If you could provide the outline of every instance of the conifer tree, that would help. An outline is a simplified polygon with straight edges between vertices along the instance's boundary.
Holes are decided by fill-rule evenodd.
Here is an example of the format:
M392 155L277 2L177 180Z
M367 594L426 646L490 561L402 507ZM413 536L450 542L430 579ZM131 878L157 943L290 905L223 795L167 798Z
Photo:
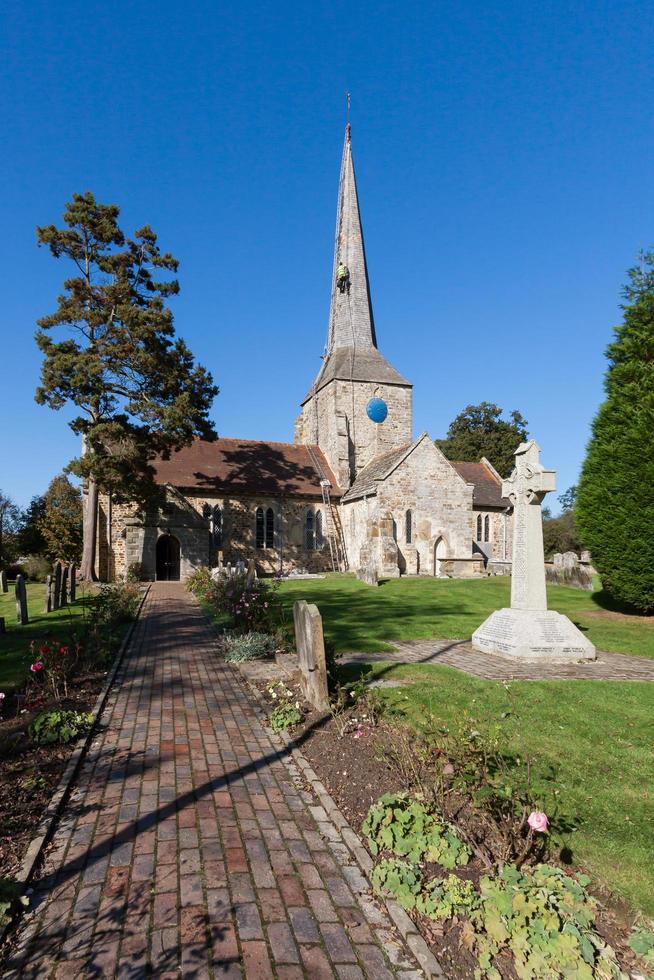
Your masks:
M69 424L83 440L83 453L66 468L85 482L84 545L80 571L83 578L94 578L99 490L111 491L116 501L135 501L145 506L157 497L151 460L189 443L195 434L210 439L216 436L207 414L217 390L209 373L197 364L183 340L175 339L172 314L165 301L179 291L178 281L169 275L177 271L178 261L169 253L160 252L155 233L146 225L127 238L118 225L119 207L97 202L92 193L74 194L64 213L65 228L52 225L37 228L38 244L47 246L55 258L65 258L73 265L72 277L67 278L55 312L38 320L37 343L44 356L36 401L55 409L72 404L79 412ZM50 333L60 327L65 335L56 342Z
M609 365L605 380L606 397L595 418L577 493L576 516L582 539L591 552L593 563L601 576L603 586L613 599L646 613L654 611L654 407L654 252L641 255L640 265L628 271L629 281L624 289L623 322L615 328L615 339L607 349Z

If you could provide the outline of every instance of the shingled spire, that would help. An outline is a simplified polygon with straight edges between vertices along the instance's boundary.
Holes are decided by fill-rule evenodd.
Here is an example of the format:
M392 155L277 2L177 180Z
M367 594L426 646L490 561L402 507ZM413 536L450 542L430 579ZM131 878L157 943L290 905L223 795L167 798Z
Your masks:
M405 385L410 384L378 351L371 300L361 221L352 154L350 123L346 128L340 176L328 336L324 362L303 404L317 391L334 379ZM349 287L342 291L337 284L337 271L340 264L347 266L349 274Z
M334 348L353 347L361 349L377 347L368 276L351 144L351 128L348 122L346 129L340 176L338 200L330 314L327 347L327 352L331 353ZM349 271L349 287L341 292L337 284L337 269L343 263Z

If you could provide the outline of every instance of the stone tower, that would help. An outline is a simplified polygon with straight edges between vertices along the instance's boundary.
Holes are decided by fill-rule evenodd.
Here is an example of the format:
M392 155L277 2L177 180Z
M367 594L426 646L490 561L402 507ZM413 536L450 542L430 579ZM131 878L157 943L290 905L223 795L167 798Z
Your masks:
M412 441L412 386L378 351L352 154L350 124L346 128L338 196L336 232L328 338L323 364L302 404L301 413L296 423L295 442L306 444L317 444L326 456L341 488L346 489L352 484L358 472L375 457ZM381 425L368 419L367 406L371 398L383 398L388 408L388 416ZM348 269L349 278L344 289L337 281L337 270L343 265Z

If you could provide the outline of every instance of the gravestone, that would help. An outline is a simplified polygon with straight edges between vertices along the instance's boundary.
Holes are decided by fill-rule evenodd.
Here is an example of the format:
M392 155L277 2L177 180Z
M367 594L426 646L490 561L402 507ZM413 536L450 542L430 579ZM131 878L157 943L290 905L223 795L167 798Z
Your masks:
M327 710L329 706L327 676L322 618L316 605L300 600L294 603L293 610L296 644L300 670L300 683L304 695L317 710Z
M67 585L68 581L68 566L62 566L61 571L61 579L60 588L59 607L65 607L68 603Z
M53 587L53 598L52 611L59 609L61 590L62 568L61 564L58 562L54 564L53 573L54 582Z
M53 587L54 581L52 575L47 575L45 585L45 590L44 613L48 614L53 610Z
M377 567L371 562L367 562L359 568L356 574L358 579L366 584L373 586L378 586L379 583Z
M17 624L24 625L29 622L25 581L22 575L18 574L16 579L15 588Z
M246 587L249 591L253 586L257 578L256 566L254 559L250 558L248 562L247 570L246 583Z
M589 565L591 562L591 552L588 550L582 550L580 557L580 562L585 565Z
M8 592L8 588L6 571L2 570L0 573L0 590L3 594Z
M555 490L555 472L540 465L540 450L534 439L520 445L515 453L516 465L510 477L502 483L502 495L510 500L514 509L513 550L511 592L511 607L494 612L473 634L472 642L474 649L529 661L573 662L596 659L595 648L567 617L547 609L541 506L545 493Z
M75 564L71 563L68 570L69 598L71 603L76 601L76 574L77 570Z

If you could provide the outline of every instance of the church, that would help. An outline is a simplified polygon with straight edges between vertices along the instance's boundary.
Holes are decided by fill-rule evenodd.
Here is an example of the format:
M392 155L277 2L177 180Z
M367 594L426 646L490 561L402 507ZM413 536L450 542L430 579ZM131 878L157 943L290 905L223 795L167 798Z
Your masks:
M469 577L506 570L511 552L512 517L509 502L501 497L501 479L487 458L474 463L448 461L426 432L413 436L412 384L380 353L375 327L351 144L351 129L347 124L338 191L337 223L328 334L322 366L302 401L293 443L219 438L212 442L195 439L192 444L155 464L157 482L165 488L166 503L159 512L145 515L129 505L115 505L108 494L101 496L96 554L99 579L122 579L131 565L138 564L145 579L183 580L197 567L254 558L259 574L287 574L295 572L353 571L383 578L411 575Z

